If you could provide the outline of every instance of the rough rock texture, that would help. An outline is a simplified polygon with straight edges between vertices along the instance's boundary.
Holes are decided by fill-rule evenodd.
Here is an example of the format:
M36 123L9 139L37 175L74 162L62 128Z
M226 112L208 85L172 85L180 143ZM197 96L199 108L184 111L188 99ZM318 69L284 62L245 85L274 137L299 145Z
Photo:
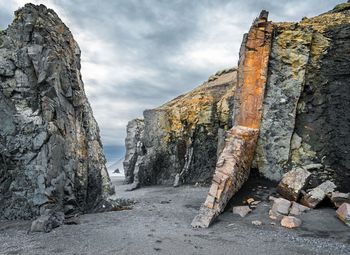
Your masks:
M300 202L304 205L311 208L315 208L319 203L323 201L327 194L333 192L336 187L334 183L330 181L326 181L313 189L303 196Z
M291 204L291 202L290 201L283 198L274 198L273 200L273 204L270 210L269 211L269 218L273 220L281 220L284 215L288 215Z
M195 228L200 227L206 229L225 208L228 202L232 197L242 186L249 177L250 165L252 160L257 137L258 134L257 129L248 128L239 126L231 129L226 142L225 147L218 160L212 183L208 195L197 216L193 220L191 224Z
M228 133L228 138L224 148L218 160L210 189L206 201L202 206L198 214L191 223L192 227L208 227L225 208L228 202L232 197L242 186L248 178L255 151L262 114L262 105L266 83L267 67L271 45L272 25L267 19L268 13L263 10L260 15L253 23L247 35L245 35L241 48L237 91L235 99L234 126Z
M350 12L348 8L339 6L332 11L310 19L304 18L300 23L274 23L274 36L270 58L268 79L265 94L263 116L255 159L255 165L268 179L279 180L285 172L296 167L322 163L323 167L314 169L315 177L319 182L329 179L333 180L342 190L348 190L350 185L345 184L350 182L349 148L350 144L350 133L348 129L350 123L349 106L350 89L348 68L350 59L349 50Z
M232 125L232 105L237 73L236 69L228 69L211 76L207 82L190 92L180 96L158 108L144 111L144 120L133 120L128 125L126 143L126 154L124 165L127 183L134 182L135 163L139 155L135 152L139 141L142 145L143 159L140 163L137 177L140 184L144 185L155 184L173 184L177 178L177 184L185 183L206 182L211 179L214 171L218 153L222 150L222 145L225 139L224 134Z
M344 203L337 209L336 213L338 218L342 221L348 226L350 227L350 204L346 203Z
M135 165L138 157L137 148L138 147L142 147L141 140L143 137L144 123L142 119L134 119L129 122L127 126L127 136L125 140L126 153L125 158L123 164L125 176L125 182L128 183L132 183L134 180Z
M350 76L348 66L350 66L350 10L347 3L338 6L329 12L313 18L305 18L297 23L273 23L273 34L271 50L269 57L268 69L259 136L253 167L257 168L267 178L278 181L286 172L300 167L317 166L309 169L313 174L313 188L326 180L332 180L342 192L350 192L350 134L348 130L350 125L350 88L349 84ZM219 90L212 90L198 98L192 93L180 97L155 110L145 111L145 133L144 144L147 151L145 158L143 184L173 182L176 175L182 184L206 180L210 180L215 167L216 153L222 146L223 130L227 130L232 126L231 119L238 105L231 100L235 93L236 98L245 91L235 90L233 85ZM239 72L250 72L258 67L256 60L251 59L250 66ZM214 97L218 93L216 101L209 100L210 115L204 99L208 97ZM228 95L224 101L219 100L227 91ZM245 108L249 115L249 108L255 104L248 104ZM224 118L220 118L221 109L225 109ZM244 55L240 53L240 63L244 62ZM190 114L189 109L196 109L196 114ZM216 81L214 75L207 86ZM193 100L182 101L193 96ZM223 107L219 102L225 102ZM231 80L232 85L237 81Z
M350 204L350 193L343 193L336 191L335 192L331 192L327 194L327 196L337 209L338 208L342 205L340 204L346 203Z
M293 201L292 204L292 206L290 208L289 215L297 216L303 214L301 213L306 212L310 210L310 208L302 205L298 203Z
M302 222L301 220L293 216L284 216L281 221L281 226L288 228L296 228L300 226L301 226Z
M239 215L240 217L244 217L253 210L248 206L234 206L232 210L233 214Z
M82 213L91 211L112 191L108 174L106 169L98 127L85 94L80 72L80 50L72 35L53 10L47 9L44 5L37 6L27 3L25 7L15 12L15 19L8 29L0 32L0 199L0 218L11 219L32 219L42 214L42 217L31 227L36 231L40 229L47 231L63 222L65 214Z
M284 174L282 179L278 185L277 190L283 197L289 200L293 201L297 201L299 197L300 193L305 187L308 183L308 182L311 177L311 173L306 170L302 168L297 168L299 169L294 169Z

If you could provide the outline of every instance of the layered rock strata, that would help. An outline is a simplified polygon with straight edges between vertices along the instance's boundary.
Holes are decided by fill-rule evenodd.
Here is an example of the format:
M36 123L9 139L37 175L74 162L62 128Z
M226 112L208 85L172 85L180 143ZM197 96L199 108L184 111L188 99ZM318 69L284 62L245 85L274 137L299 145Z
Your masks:
M91 108L86 97L80 71L80 50L70 31L53 10L27 3L24 7L15 12L15 21L5 30L0 32L0 182L0 219L32 219L40 215L44 216L33 228L44 230L62 224L65 215L84 213L93 210L113 191L106 168L98 126L93 116Z

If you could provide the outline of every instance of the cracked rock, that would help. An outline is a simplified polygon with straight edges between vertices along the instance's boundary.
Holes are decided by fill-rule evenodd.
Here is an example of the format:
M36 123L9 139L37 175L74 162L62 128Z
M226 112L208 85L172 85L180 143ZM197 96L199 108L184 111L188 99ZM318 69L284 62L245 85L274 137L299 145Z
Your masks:
M311 173L304 169L300 168L298 168L290 171L283 175L283 177L279 184L278 183L277 191L285 198L292 201L297 201L299 197L301 191L307 184L311 176Z

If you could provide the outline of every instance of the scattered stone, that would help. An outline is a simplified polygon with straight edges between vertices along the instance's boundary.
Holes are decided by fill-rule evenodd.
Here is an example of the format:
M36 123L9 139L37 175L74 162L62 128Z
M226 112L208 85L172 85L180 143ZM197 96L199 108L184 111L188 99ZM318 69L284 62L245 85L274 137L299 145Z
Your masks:
M261 221L257 220L253 221L252 220L252 224L256 226L261 226L263 223Z
M344 203L337 209L336 213L338 218L342 221L348 226L350 227L350 204L348 203Z
M78 216L72 216L74 217L70 217L68 218L66 217L65 221L64 219L64 224L69 225L78 225L80 224L80 220Z
M270 225L276 225L276 223L274 222L270 222Z
M290 201L283 198L279 198L275 200L274 201L273 205L271 209L276 212L284 215L288 215L290 206L291 206L291 202Z
M290 201L283 198L274 198L273 203L273 204L270 211L269 210L269 215L270 219L274 220L278 220L282 219L283 215L288 215L290 206L291 206L291 202Z
M249 198L249 200L248 198L246 202L249 204L253 203L254 201L254 199L253 198Z
M260 201L253 201L253 202L249 204L255 206L257 205L262 202Z
M302 205L298 203L293 201L292 204L291 209L290 207L289 215L292 215L297 216L302 214L302 213L310 210L310 208Z
M328 193L333 192L336 187L336 186L333 182L329 181L326 181L321 184L307 193L307 194L303 196L301 200L301 204L311 208L315 208L326 196Z
M302 168L297 168L286 173L283 177L277 188L278 193L279 193L285 198L292 201L297 201L299 197L299 195L301 191L307 184L311 176L311 173L306 170Z
M49 215L43 215L41 216L32 222L31 227L31 232L45 232L47 233L51 231L53 227L52 226Z
M237 207L233 207L233 214L236 214L242 216L240 217L245 217L246 215L252 211L253 210L248 207L250 206L235 206Z
M281 221L281 226L285 227L286 228L295 228L299 227L302 223L303 222L299 219L293 216L284 216Z
M334 205L337 209L338 208L344 203L349 203L350 205L350 193L343 193L336 191L335 192L331 192L327 194L327 196Z

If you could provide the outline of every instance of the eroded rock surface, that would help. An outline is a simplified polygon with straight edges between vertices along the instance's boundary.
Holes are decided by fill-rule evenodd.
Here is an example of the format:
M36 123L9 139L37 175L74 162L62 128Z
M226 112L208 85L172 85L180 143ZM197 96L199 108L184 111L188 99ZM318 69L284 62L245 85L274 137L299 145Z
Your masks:
M135 176L140 185L161 184L171 184L180 185L184 183L207 182L211 180L215 167L217 156L221 151L224 143L225 133L232 125L232 105L237 73L236 68L220 71L203 84L189 93L182 95L158 108L144 111L144 120L133 120L128 125L126 143L126 154L124 165L127 183L135 183ZM137 144L142 144L142 155L137 153ZM139 161L136 177L135 173L137 157Z
M0 182L0 218L11 219L33 219L41 214L41 218L32 225L33 231L47 231L63 222L65 214L71 214L89 212L99 205L104 198L113 191L110 185L110 181L106 168L98 127L86 97L80 71L80 50L70 31L62 22L54 11L42 5L27 4L22 8L15 12L15 19L8 29L0 32Z
M341 192L350 192L350 133L347 129L350 125L350 97L349 75L350 53L347 49L350 47L350 10L346 4L337 6L334 10L312 18L304 18L299 22L288 22L272 23L273 27L271 47L266 78L266 85L261 112L262 116L257 147L253 166L269 179L279 181L286 172L301 167L313 173L314 187L327 180L333 181ZM147 152L145 158L142 173L141 184L172 183L190 183L210 180L214 171L217 152L221 151L224 139L224 132L231 128L235 110L238 105L232 99L244 92L236 88L237 78L231 76L228 82L220 82L230 74L223 72L211 77L207 83L190 93L179 97L156 109L144 111L145 136L142 140ZM239 72L250 72L251 68L258 68L256 60L252 59L249 66ZM244 106L246 116L255 104ZM241 51L239 63L245 61ZM215 82L222 84L216 86ZM260 99L256 98L258 104Z
M297 201L299 198L301 191L305 188L308 183L308 182L311 177L311 173L306 170L302 168L298 168L290 171L283 175L283 177L279 184L278 183L277 191L285 198L292 201Z

